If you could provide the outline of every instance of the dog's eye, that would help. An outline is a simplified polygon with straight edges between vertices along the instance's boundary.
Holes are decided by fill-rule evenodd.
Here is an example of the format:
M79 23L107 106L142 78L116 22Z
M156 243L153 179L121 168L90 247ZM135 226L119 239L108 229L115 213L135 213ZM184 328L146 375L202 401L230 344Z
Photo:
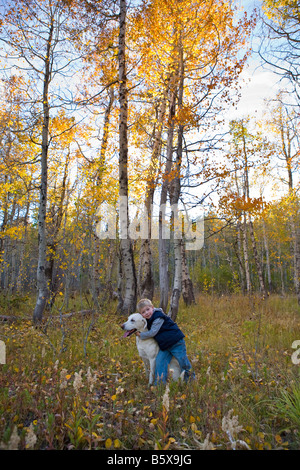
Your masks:
M129 321L133 322L136 320L132 319Z

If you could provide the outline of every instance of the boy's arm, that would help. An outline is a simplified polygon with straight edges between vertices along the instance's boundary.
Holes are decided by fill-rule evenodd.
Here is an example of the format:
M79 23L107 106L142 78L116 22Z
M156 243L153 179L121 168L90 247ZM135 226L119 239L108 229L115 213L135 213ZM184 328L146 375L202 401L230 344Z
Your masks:
M158 318L154 320L151 327L149 331L144 332L140 332L139 337L142 339L147 339L155 336L158 332L162 325L164 321L164 319L162 318Z

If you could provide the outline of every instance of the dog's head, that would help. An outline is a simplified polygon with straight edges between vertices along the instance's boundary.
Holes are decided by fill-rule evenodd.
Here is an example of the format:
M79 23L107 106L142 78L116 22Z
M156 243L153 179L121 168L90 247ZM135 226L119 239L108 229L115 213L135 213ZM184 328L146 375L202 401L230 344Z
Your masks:
M147 327L147 323L146 319L142 317L142 315L138 313L134 313L129 316L127 322L124 323L121 327L125 332L123 336L126 337L130 336L132 334L137 331L144 331Z

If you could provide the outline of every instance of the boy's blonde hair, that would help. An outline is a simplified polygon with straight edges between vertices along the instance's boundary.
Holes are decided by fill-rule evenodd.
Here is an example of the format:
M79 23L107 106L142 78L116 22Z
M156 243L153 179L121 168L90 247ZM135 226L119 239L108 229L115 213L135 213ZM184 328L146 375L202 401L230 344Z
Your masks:
M146 306L152 306L153 308L153 305L151 301L152 300L146 299L142 299L138 302L137 307L137 308L139 312Z

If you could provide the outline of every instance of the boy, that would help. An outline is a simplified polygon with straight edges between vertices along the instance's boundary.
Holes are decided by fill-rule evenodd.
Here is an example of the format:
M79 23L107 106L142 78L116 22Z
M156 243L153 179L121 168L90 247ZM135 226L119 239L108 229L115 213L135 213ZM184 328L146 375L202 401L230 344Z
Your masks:
M187 382L190 376L191 365L187 356L184 335L175 322L169 317L159 308L155 308L149 299L141 299L138 304L137 307L140 313L147 321L148 331L146 332L137 332L136 334L142 339L146 339L150 337L154 337L158 344L160 349L156 358L155 385L157 384L157 380L165 384L167 380L168 366L173 356L177 359L181 368L184 372L184 380ZM192 377L194 378L194 373Z

